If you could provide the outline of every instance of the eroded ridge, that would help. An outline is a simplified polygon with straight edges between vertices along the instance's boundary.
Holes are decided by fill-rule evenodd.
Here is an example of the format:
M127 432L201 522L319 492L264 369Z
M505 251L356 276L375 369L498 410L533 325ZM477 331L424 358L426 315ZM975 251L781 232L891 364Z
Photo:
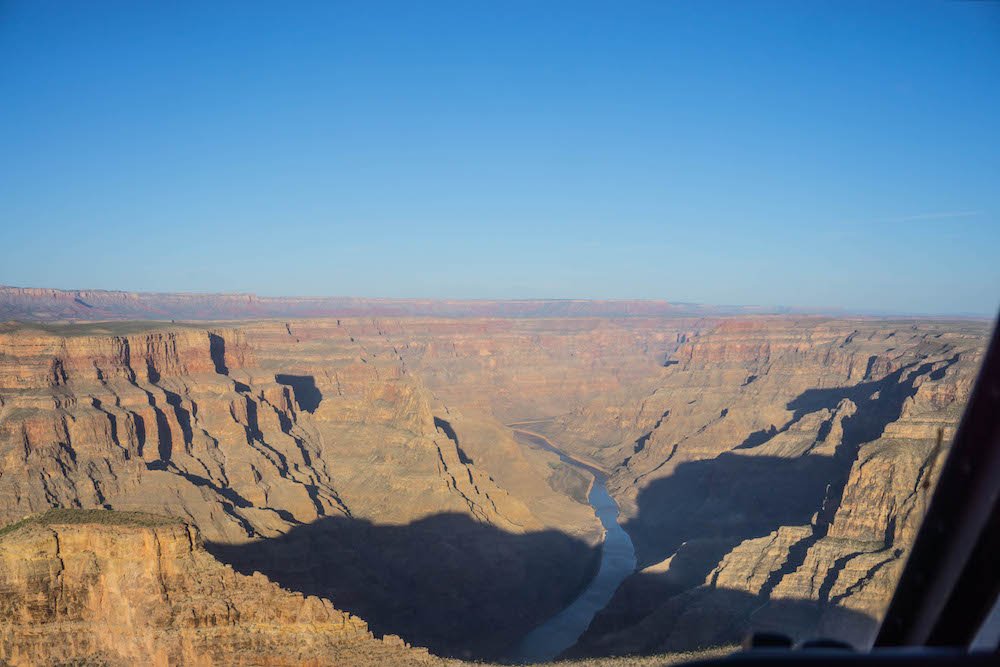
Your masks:
M577 647L578 653L654 652L736 641L749 629L781 630L803 637L822 635L868 643L886 606L924 510L933 482L978 370L988 331L986 322L845 321L761 318L747 321L730 320L684 338L662 378L616 404L614 414L602 398L545 426L562 441L577 444L581 453L617 468L609 486L622 506L643 569L626 582Z
M0 530L0 660L13 665L64 664L68 662L111 665L205 665L216 664L321 665L438 664L425 650L411 648L397 637L375 639L363 620L334 608L330 601L283 590L260 574L245 577L206 553L198 529L180 520L142 513L124 513L102 510L51 510Z
M7 522L50 507L97 507L178 515L200 527L210 551L246 573L263 572L297 591L327 598L367 620L376 634L398 634L443 654L486 658L498 654L587 583L601 527L586 505L549 480L554 455L524 450L490 415L449 407L409 369L398 331L374 321L344 321L265 323L234 326L103 324L35 327L6 325L0 335L0 515Z

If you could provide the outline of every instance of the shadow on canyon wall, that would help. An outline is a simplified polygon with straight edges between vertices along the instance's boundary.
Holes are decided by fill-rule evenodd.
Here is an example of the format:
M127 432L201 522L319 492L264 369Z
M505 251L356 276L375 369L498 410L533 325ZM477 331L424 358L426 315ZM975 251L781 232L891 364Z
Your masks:
M452 426L448 421L434 415L433 420L435 427L454 443L461 463L465 465L473 465L474 462L461 447L457 435Z
M915 395L919 377L938 378L957 356L936 369L931 363L901 368L881 380L853 386L807 390L786 405L794 414L787 424L751 435L732 452L724 452L715 458L681 463L671 475L654 481L637 496L638 514L624 526L634 540L641 568L656 563L673 554L683 543L715 543L715 549L707 549L696 574L707 575L725 552L744 540L765 536L781 526L815 525L813 542L825 534L842 497L850 471L862 445L880 438L887 425L900 418L905 400ZM813 411L836 409L843 399L850 399L857 409L842 420L842 437L831 456L806 453L796 457L778 457L739 451L759 448ZM824 442L831 431L832 417L817 430L814 446ZM787 566L797 566L793 559Z
M877 622L867 615L841 608L825 600L838 573L836 567L826 574L818 600L768 600L779 580L803 564L808 548L826 534L861 444L878 438L888 424L899 418L904 401L915 393L917 377L943 373L927 364L898 370L882 380L849 387L808 390L787 404L793 415L788 424L764 432L742 450L758 448L810 412L836 408L845 397L857 406L853 415L843 418L843 436L831 455L771 456L745 451L726 452L713 459L681 463L672 475L654 481L638 495L638 515L624 525L635 543L640 568L674 556L668 573L638 573L626 580L571 654L598 655L681 650L737 642L748 629L770 629L797 635L827 634L860 642L872 632ZM439 514L402 526L379 525L360 519L330 517L294 528L286 536L240 545L207 545L214 555L245 573L259 571L288 589L330 598L336 606L364 618L377 634L393 633L442 655L478 659L498 659L524 634L570 602L590 580L598 562L599 551L559 531L511 534L459 514ZM782 526L812 526L810 534L792 546L782 567L768 578L758 595L717 587L707 578L726 554L743 541L768 535ZM435 425L451 438L450 424L439 419ZM814 436L819 444L831 431L827 425Z
M275 377L275 381L279 384L291 387L293 390L296 403L300 409L311 414L317 409L323 398L322 393L316 385L314 376L308 375L278 374Z
M919 378L941 379L947 367L959 360L957 356L942 363L911 364L877 381L867 381L851 386L807 390L786 405L793 413L788 423L753 433L734 449L711 459L681 463L670 476L655 480L639 493L637 515L624 526L634 541L640 569L672 557L668 572L639 572L624 582L607 608L596 617L584 638L569 654L575 656L686 650L701 646L738 642L749 629L779 631L798 636L829 635L859 644L865 644L877 627L877 619L835 605L829 594L847 558L841 558L822 577L815 600L769 600L780 580L803 565L809 548L825 536L841 502L850 471L862 445L881 437L887 425L900 418L905 401L916 393ZM810 526L810 532L789 548L785 561L763 582L758 595L716 587L712 572L727 553L746 540L767 536L782 526ZM845 398L855 404L855 412L842 420L842 437L830 456L807 453L794 457L755 455L754 451L798 422L807 414L822 410L835 411ZM834 415L816 433L814 447L830 436ZM891 545L892 525L887 530L885 548L895 547L897 557L903 545Z
M632 537L641 569L672 556L667 572L638 572L627 579L619 588L610 604L597 616L581 642L567 654L572 657L679 651L740 642L749 630L776 631L795 636L826 634L858 642L864 641L875 626L874 618L832 605L825 600L768 599L783 577L802 565L809 547L825 535L833 510L839 502L852 458L810 455L794 458L724 454L714 459L680 464L672 476L656 480L639 494L637 517L623 525ZM712 573L725 556L743 541L768 535L781 526L812 526L811 533L792 545L782 566L768 577L757 594L716 587ZM736 565L742 568L753 567L753 562Z
M661 574L638 573L626 580L618 590L612 603L595 618L579 642L559 657L574 658L653 654L692 651L715 647L739 645L750 632L773 632L796 638L830 637L860 644L873 634L878 622L864 613L807 599L768 599L742 591L710 586L681 590Z
M376 634L397 634L413 644L430 648L434 654L475 659L500 658L518 639L571 601L589 581L598 565L599 550L556 530L514 535L458 513L441 513L404 525L379 525L363 519L328 517L294 528L284 536L240 545L206 544L207 550L245 575L257 570L289 590L330 598L336 607L365 619Z
M767 456L744 456L726 453L712 459L680 464L673 475L655 481L639 494L639 514L624 525L635 543L640 568L659 562L677 552L684 545L689 552L695 544L699 548L687 556L684 569L694 569L686 579L703 580L725 554L742 541L766 535L780 527L809 524L813 516L822 507L829 483L847 472L832 456L808 456L792 459Z
M216 373L224 375L228 375L229 370L225 362L226 351L225 350L225 339L221 336L211 332L208 334L210 346L210 357L215 368Z

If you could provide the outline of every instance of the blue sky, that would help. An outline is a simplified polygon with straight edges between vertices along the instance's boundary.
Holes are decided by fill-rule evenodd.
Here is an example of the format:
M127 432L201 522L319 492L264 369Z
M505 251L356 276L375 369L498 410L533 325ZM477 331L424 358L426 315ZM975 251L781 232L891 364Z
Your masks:
M269 295L657 298L692 302L807 306L918 313L995 313L1000 297L1000 5L994 3L482 2L163 3L0 1L0 284L161 291L246 291Z

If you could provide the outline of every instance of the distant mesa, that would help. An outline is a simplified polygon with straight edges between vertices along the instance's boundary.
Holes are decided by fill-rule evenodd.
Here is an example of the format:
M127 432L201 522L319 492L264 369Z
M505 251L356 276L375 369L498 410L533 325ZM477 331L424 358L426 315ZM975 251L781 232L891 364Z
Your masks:
M205 321L258 319L374 316L389 317L423 316L456 318L487 317L534 318L543 317L594 317L605 318L670 317L737 314L786 314L790 309L749 306L714 306L653 300L522 299L496 300L405 299L340 297L263 297L250 294L146 293L94 290L65 290L0 286L0 320L34 321L111 320L190 320Z

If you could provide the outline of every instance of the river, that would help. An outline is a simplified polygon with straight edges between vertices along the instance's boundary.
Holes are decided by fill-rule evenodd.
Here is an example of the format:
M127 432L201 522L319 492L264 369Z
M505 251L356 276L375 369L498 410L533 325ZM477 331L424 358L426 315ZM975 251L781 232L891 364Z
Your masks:
M599 570L593 579L574 601L525 636L510 655L511 660L523 663L549 661L575 644L587 628L596 614L607 605L621 582L636 569L636 557L631 539L618 523L619 509L607 490L605 473L595 467L566 455L541 434L514 428L515 434L520 441L554 452L566 463L586 471L594 476L594 482L588 495L588 502L593 508L605 531Z

